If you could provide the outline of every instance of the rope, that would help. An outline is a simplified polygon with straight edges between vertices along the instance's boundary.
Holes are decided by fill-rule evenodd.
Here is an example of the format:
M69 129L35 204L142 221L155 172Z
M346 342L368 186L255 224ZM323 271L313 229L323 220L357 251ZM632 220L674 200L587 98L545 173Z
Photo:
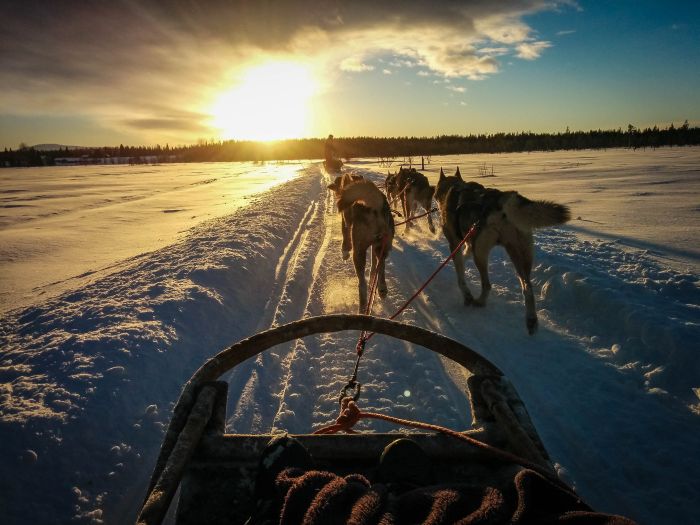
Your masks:
M360 385L357 381L357 374L361 358L364 352L366 340L366 332L363 330L360 334L356 347L357 357L353 373L345 387L341 391L340 400L348 398L348 391L352 389L356 392L351 398L358 399L360 394ZM379 268L386 249L388 235L383 235L379 255L377 259L377 265L371 280L367 303L365 310L365 315L370 315L373 305L378 283Z
M463 245L475 235L477 226L474 224L452 252L430 276L418 290L388 319L392 320L404 311L410 304L428 285L435 277L448 263L456 254ZM363 339L365 343L375 334L373 332Z
M430 210L421 214L412 217L400 222L396 223L395 222L395 227L400 226L404 224L412 221L416 219L421 218L425 216L435 212L439 209L435 207Z
M507 451L478 440L466 434L437 425L418 421L404 419L378 413L361 411L356 402L351 398L347 397L341 400L340 413L335 423L316 430L312 433L318 435L334 434L342 431L346 433L358 433L352 427L362 419L373 419L385 421L401 426L431 431L441 433L466 442L501 460L519 465L537 472L550 480L571 490L557 477L550 471L538 464Z
M373 337L374 333L367 334L363 329L358 338L356 345L357 358L354 367L353 373L347 383L340 391L339 401L342 405L344 399L352 399L356 401L360 395L361 384L357 382L357 375L361 358L364 352L367 341ZM467 242L476 232L476 224L474 224L450 255L441 264L418 290L388 319L392 320L402 313L417 296L424 290L437 274L455 255L465 242ZM372 282L365 314L370 315L376 289L376 282L378 278L378 266ZM386 244L386 235L382 242L382 246L380 254L380 260L383 255ZM348 395L351 390L354 392L352 396Z
M398 201L407 190L410 184L406 183L403 188L394 198L390 199L389 198L389 202L390 208L397 201ZM386 188L387 190L387 194L388 192L388 188Z

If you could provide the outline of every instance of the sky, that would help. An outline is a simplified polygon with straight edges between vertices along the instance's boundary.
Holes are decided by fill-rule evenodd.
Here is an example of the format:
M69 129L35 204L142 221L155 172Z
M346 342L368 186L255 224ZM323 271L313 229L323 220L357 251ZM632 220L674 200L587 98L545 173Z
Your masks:
M109 1L5 1L0 26L0 147L54 143L83 146L161 144L179 145L214 139L270 139L335 136L422 136L519 131L549 132L657 125L700 124L700 3L692 1L552 1L542 0L468 1L237 1L159 0L148 2L117 0Z

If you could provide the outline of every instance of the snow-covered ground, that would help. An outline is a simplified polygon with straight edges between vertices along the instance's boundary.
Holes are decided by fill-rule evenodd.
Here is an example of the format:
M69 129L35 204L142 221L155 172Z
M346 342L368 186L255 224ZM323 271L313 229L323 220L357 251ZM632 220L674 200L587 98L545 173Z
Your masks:
M0 337L0 506L6 523L127 522L135 517L173 404L183 383L204 360L227 345L263 329L306 316L356 310L357 294L352 265L340 258L340 225L320 165L270 166L213 164L158 167L136 179L121 173L103 173L100 183L73 188L93 196L60 204L54 194L67 188L58 169L0 171L2 203L13 207L20 189L29 194L34 218L3 209L1 294L21 301L19 309L4 298ZM625 514L644 524L696 522L700 511L696 476L700 473L700 346L700 248L695 238L700 230L700 147L646 151L624 150L434 157L425 172L434 181L441 165L449 172L458 164L466 179L494 171L495 177L477 179L485 184L571 205L574 220L566 226L537 232L534 276L540 320L539 333L527 336L519 284L502 249L494 249L489 267L494 288L485 309L463 307L450 264L400 318L459 340L491 359L513 381L561 474L598 510ZM352 369L356 334L332 334L281 346L237 367L231 374L228 425L232 431L267 432L275 428L301 434L336 418L337 394ZM423 349L378 336L370 342L360 370L363 408L465 429L471 420L458 371ZM407 234L400 227L387 267L389 296L375 306L375 315L389 316L449 254L444 239L421 225ZM234 202L210 179L230 180L265 169L267 184L289 180L271 189L255 186ZM378 180L387 171L372 161L352 161L346 168ZM149 197L124 212L102 204L135 195ZM479 280L474 266L468 263L468 280L474 290ZM89 180L106 168L84 167L83 175ZM362 424L367 430L392 430L383 423ZM171 216L192 217L175 225L167 223ZM105 255L90 261L94 245ZM58 212L56 223L45 216Z
M301 164L296 163L261 166L250 163L217 163L120 166L88 166L12 169L0 170L0 312L35 303L38 294L44 299L84 285L107 273L113 273L122 262L172 243L189 228L205 220L228 214L246 203L250 196L293 177Z

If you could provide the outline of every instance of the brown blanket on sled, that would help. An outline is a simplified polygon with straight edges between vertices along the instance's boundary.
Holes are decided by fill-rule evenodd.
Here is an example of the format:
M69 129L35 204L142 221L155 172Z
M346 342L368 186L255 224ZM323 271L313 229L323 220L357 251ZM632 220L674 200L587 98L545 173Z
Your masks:
M283 497L279 524L327 525L351 523L355 525L394 525L422 523L431 525L454 524L582 524L635 525L632 521L623 517L594 512L575 493L553 483L534 471L522 470L513 479L512 487L503 492L491 487L476 488L472 486L454 484L419 488L395 495L383 484L371 485L365 477L355 474L343 477L328 472L287 469L279 474L276 483Z

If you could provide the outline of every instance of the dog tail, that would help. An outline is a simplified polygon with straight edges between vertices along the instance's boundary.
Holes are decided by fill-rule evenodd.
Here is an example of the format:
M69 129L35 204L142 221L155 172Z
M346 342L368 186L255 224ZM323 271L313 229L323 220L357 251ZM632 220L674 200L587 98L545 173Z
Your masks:
M571 213L568 206L545 200L540 200L532 201L514 192L503 205L503 211L510 220L520 229L524 231L528 231L534 228L538 228L563 224L571 219Z

